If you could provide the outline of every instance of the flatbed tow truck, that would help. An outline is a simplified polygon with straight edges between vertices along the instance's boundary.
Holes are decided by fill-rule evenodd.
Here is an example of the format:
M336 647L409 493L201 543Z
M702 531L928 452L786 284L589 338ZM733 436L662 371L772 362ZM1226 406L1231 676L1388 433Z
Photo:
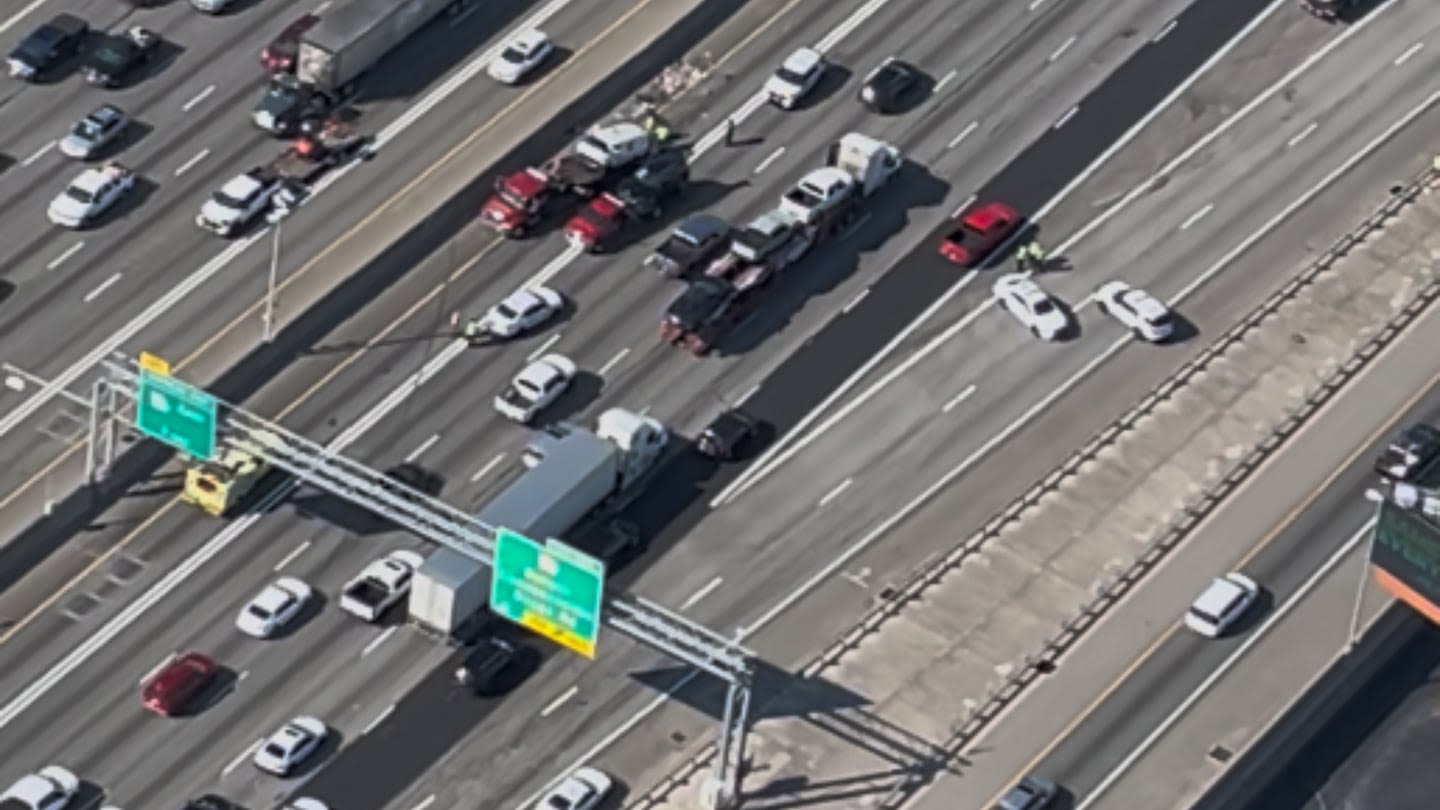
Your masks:
M288 183L312 184L325 172L353 158L361 157L370 140L356 132L353 127L336 119L307 122L300 134L283 153L269 164L268 169Z
M632 123L624 122L596 128L580 139L563 154L547 162L541 167L531 167L500 177L492 194L482 206L481 220L505 236L520 239L544 218L549 203L558 197L569 194L586 200L604 191L634 164L651 153L655 145L654 139L644 128Z
M718 339L746 317L763 297L763 290L781 273L801 260L815 245L844 233L859 217L864 201L892 177L903 163L897 148L865 135L850 132L830 147L826 168L809 173L795 188L785 193L778 208L754 220L734 236L727 253L716 260L670 304L660 326L660 339L702 357Z

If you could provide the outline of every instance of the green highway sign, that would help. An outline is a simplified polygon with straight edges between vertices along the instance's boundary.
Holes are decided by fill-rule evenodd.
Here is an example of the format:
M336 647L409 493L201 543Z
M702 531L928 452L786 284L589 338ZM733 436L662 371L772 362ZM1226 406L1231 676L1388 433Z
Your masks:
M606 568L602 561L554 540L542 545L518 533L505 529L497 529L490 599L491 611L589 658L595 658Z
M173 378L142 369L139 375L136 421L139 429L145 436L161 441L200 461L210 461L215 455L217 426L217 399L203 391Z

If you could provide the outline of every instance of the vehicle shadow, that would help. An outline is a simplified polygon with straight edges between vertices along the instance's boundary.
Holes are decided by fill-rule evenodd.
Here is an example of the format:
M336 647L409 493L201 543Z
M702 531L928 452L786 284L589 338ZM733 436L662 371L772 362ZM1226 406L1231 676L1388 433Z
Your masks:
M159 187L157 183L149 178L137 174L134 186L130 192L97 220L83 230L91 230L103 227L109 223L126 219L142 210L147 202L153 197Z
M1084 326L1075 308L1068 302L1057 297L1053 299L1057 307L1066 317L1066 326L1056 337L1053 342L1060 344L1072 343L1084 335Z
M599 400L604 388L605 380L598 374L590 370L581 368L577 372L566 391L554 402L536 415L533 424L538 427L578 417L591 405Z
M216 708L235 692L240 682L239 673L231 667L217 663L215 676L211 683L187 705L173 715L173 719L192 718Z
M535 0L468 0L442 11L428 24L394 49L359 80L357 98L361 103L413 98L453 68L476 57L476 44L498 36L536 4ZM552 59L536 76L552 71L563 63Z
M1173 330L1170 336L1158 344L1163 346L1188 344L1201 337L1201 332L1197 324L1187 316L1172 309Z
M89 163L112 159L141 142L155 130L154 125L135 119L131 119L120 136L102 149L86 162Z
M296 635L324 612L330 600L328 596L312 584L312 598L290 622L267 639L258 643L270 643L284 641Z
M846 233L821 244L797 264L772 281L753 310L713 344L713 352L720 356L740 355L755 350L773 335L786 329L811 300L835 289L855 272L863 255L880 250L889 239L909 224L912 211L936 206L944 202L949 185L918 164L907 161L890 183L862 205L860 220ZM846 302L834 302L836 307L844 306Z
M332 725L326 723L328 733L325 739L314 752L296 767L282 778L287 781L300 780L312 775L326 766L337 756L343 747L346 738L344 733Z
M829 63L825 73L818 84L803 98L797 103L791 112L801 112L813 109L838 96L853 76L853 72L848 67L834 63Z
M0 176L13 169L19 163L16 159L10 155L5 153L0 153Z

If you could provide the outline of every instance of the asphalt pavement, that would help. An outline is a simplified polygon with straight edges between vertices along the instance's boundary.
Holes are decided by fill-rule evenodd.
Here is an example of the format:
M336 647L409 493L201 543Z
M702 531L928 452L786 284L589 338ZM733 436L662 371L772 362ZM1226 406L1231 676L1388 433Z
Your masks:
M764 369L747 368L747 362L765 365L763 360L750 361L748 355L741 354L738 362L724 360L695 362L662 348L653 352L639 343L637 337L653 330L654 317L642 317L643 309L636 304L637 298L623 294L625 288L611 279L601 277L601 266L612 263L621 265L621 272L631 272L638 265L639 251L635 250L624 256L597 261L583 260L575 265L576 271L587 273L580 282L571 287L571 275L557 276L555 283L578 301L577 314L571 321L588 329L593 320L589 316L587 285L605 284L606 293L605 302L614 301L617 312L610 324L595 323L598 328L594 334L580 333L569 338L586 347L585 366L599 370L624 349L630 349L621 362L630 361L632 354L637 358L636 372L622 371L612 377L617 383L605 387L605 402L615 402L637 408L652 405L653 412L682 429L691 428L718 405L714 393L718 387L712 384L708 390L694 380L683 379L669 368L697 369L704 376L725 372L705 370L707 366L721 369L727 366L736 367L731 373L732 386L719 385L722 397L739 397L751 387L747 383L757 379ZM381 429L388 433L388 441L383 438L373 442L368 436L354 451L358 457L381 466L414 450L429 441L431 435L443 434L432 443L421 458L427 466L434 466L450 478L452 486L466 487L461 481L467 482L484 468L502 449L518 447L524 434L514 429L499 433L493 420L476 421L473 412L476 407L485 407L486 402L506 376L519 367L523 357L546 339L542 337L526 345L500 351L478 350L468 353L464 361L457 361L452 372L448 369L437 382L428 387L424 397L402 412L400 429L393 431L388 426ZM572 701L574 708L585 708L584 712L565 711L553 714L555 722L540 729L534 721L534 715L558 695L563 694L567 683L574 680L574 673L570 667L549 667L538 674L522 695L516 695L498 707L481 732L483 738L498 742L511 751L493 773L489 773L484 781L485 793L498 803L518 798L553 774L557 759L565 759L554 752L559 751L572 755L607 735L610 727L602 721L607 717L626 716L635 709L633 696L607 694L607 688L592 696L588 695L589 683L592 678L598 681L608 680L611 685L625 682L623 678L615 676L617 670L628 671L627 661L649 660L648 656L634 651L623 641L586 672L586 693ZM221 601L215 594L218 589L227 595L225 608L214 618L218 625L212 630L205 630L183 639L165 636L167 643L131 642L125 660L149 658L143 653L153 653L157 661L167 647L173 647L178 643L204 643L223 644L224 623L246 594L262 582L266 571L297 550L302 549L292 563L294 570L313 574L321 587L331 589L371 556L384 548L376 541L361 543L361 531L330 528L313 519L304 523L300 528L285 525L296 520L287 510L280 515L267 520L258 531L246 535L244 539L219 551L215 560L201 561L211 573L182 584L181 591L194 587L195 599ZM762 126L772 150L782 145L787 147L781 157L777 158L757 176L754 169L769 156L762 151L754 153L755 165L747 170L742 164L736 172L738 161L728 159L721 173L730 172L731 182L743 179L747 171L753 177L764 177L765 188L759 188L760 183L754 180L745 193L745 201L737 203L735 208L725 208L723 203L712 204L711 208L738 218L764 210L769 201L808 164L799 161L818 158L826 142L849 129L856 128L900 141L908 153L924 156L927 142L932 154L941 151L939 144L947 143L966 127L968 116L955 115L954 107L948 104L943 89L936 103L945 111L936 115L947 115L942 125L933 120L925 120L926 135L913 145L892 131L904 135L906 128L914 125L898 121L892 124L879 124L872 128L865 117L857 117L847 93L842 93L810 110L794 115L783 115L776 111L760 110L756 112L757 123L762 115L774 117L762 120L776 122ZM500 296L521 279L546 266L551 258L559 253L558 246L551 255L541 257L539 263L524 254L538 252L533 245L505 245L495 248L485 248L486 241L474 231L461 235L456 247L438 250L413 274L415 279L425 278L426 282L416 281L409 291L424 293L438 280L447 276L483 251L494 251L476 263L475 268L501 268L498 272L490 274L473 274L466 270L472 280L481 275L492 284L484 288L465 287L463 282L424 305L426 312L404 333L410 337L432 335L448 321L448 313L457 308L478 308ZM375 671L371 667L382 666L381 661L389 662L401 670L390 683L400 686L418 681L427 665L434 665L445 653L426 646L421 654L411 645L419 642L401 631L388 637L366 657L366 664L336 675L323 687L307 673L303 676L295 674L298 670L287 672L297 691L312 689L315 696L309 705L322 704L316 711L323 711L325 705L335 706L336 725L352 740L374 718L382 713L394 695L376 695L364 688ZM318 438L323 438L327 429L333 432L354 419L357 411L366 407L366 398L361 392L367 392L372 403L393 381L413 370L425 355L425 351L443 351L433 346L424 348L425 340L413 341L404 346L405 356L380 359L381 352L368 353L360 360L350 363L341 374L346 379L352 374L359 378L350 385L328 385L323 396L325 404L315 406L315 412L306 415L304 406L287 419L287 423ZM190 515L172 509L143 530L144 541L129 548L135 551L153 548L156 552L145 568L117 593L116 597L99 606L88 620L97 623L115 611L127 596L152 583L185 550L176 538L196 538L194 542L199 543L207 524ZM221 770L259 735L250 733L259 729L262 733L268 722L283 715L295 705L288 696L282 701L271 700L272 695L258 691L265 682L259 674L250 673L245 679L236 695L244 694L257 703L255 729L247 724L230 732L209 735L205 741L206 751L202 758L208 765L219 766L211 770ZM672 551L666 563L684 569L684 576L664 570L644 577L637 588L641 591L678 606L707 586L708 577L720 576L733 570L709 568L694 555L701 545L689 540L679 553ZM1024 47L1012 46L1012 53L1032 51L1030 60L1015 58L1008 62L1002 60L995 80L981 83L986 89L992 89L1004 102L1013 103L1014 99L1001 91L1007 81L1014 83L1034 82L1038 65L1054 64L1048 60L1069 38L1065 27L1053 17L1046 17L1048 25L1037 26L1033 43L1026 38ZM947 41L940 34L916 36L919 27L940 28L939 22L914 13L896 18L884 17L890 10L886 9L876 14L876 18L859 27L858 31L863 38L870 31L887 43L914 40L934 43L930 46L935 53L952 53L955 33ZM908 230L899 237L885 240L883 248L873 251L877 269L883 265L887 251L901 252L916 244L921 245L917 254L927 258L925 262L908 260L901 266L908 279L919 276L922 268L930 273L946 272L949 278L954 278L954 271L928 258L932 255L934 234L915 233L926 228ZM326 663L359 654L355 651L379 636L374 632L345 623L338 616L328 616L333 622L327 625L322 617L314 623L318 634L323 635L323 649L336 651L333 656L325 656ZM1110 9L1102 20L1089 22L1104 33L1097 37L1095 53L1103 52L1117 61L1142 43L1130 42L1116 50L1114 41L1127 41L1122 35L1130 19L1123 10L1117 11ZM332 790L339 783L348 783L367 793L372 800L393 790L393 785L379 782L396 782L411 775L402 768L394 768L399 772L377 782L364 782L347 776L353 772L343 768L344 758L339 761L342 767L324 770L314 784L316 790ZM295 395L319 375L312 369L300 380L287 378L277 382L275 387L257 398L255 407L263 413L271 413L293 400ZM376 316L369 309L356 319L366 321L363 327L357 322L342 327L335 342L341 346L374 336L378 325L393 323L393 317ZM1029 125L1035 134L1044 131L1063 115L1074 102L1073 97L1064 98L1047 110L1031 96L1027 110L1034 116ZM746 58L751 63L748 71L750 92L759 85L760 80L794 43L793 38L783 45L775 44L771 51ZM769 335L761 344L764 350L758 353L776 359L784 353L791 341L802 342L806 328L798 323L778 336ZM820 319L839 310L848 299L843 293L857 294L864 286L857 285L846 289L837 288L828 309L816 304L812 294L801 315ZM762 546L766 544L774 545L772 537L785 531L784 521L776 521L771 533L761 538L751 526L720 526L722 535L728 534L732 542L735 535L746 537L746 542ZM244 774L235 770L227 779L239 779L241 782L221 782L240 797L252 802L266 795L269 783L252 784ZM699 602L704 606L697 614L715 614L734 613L735 600L754 605L753 594L761 588L758 581L755 589L725 594L729 607L712 607L713 602ZM954 195L941 204L938 198L929 204L930 224L934 225L947 216L951 205L965 199L969 192L951 190ZM794 569L776 572L792 582L801 578L814 567L813 558L824 556L827 548L815 543L812 558L795 563ZM482 485L490 483L484 475L473 489L447 489L447 496L459 503L478 500L484 491ZM654 289L660 285L655 280L634 276L634 286L645 285L645 301L653 301L655 316L664 304L664 295L656 296ZM980 187L985 174L984 162L976 160L974 164L968 163L977 173L973 180L947 178L955 188ZM210 777L202 775L165 786L167 796L187 789L198 790ZM159 607L160 613L192 620L200 603L193 602L172 607ZM770 134L771 130L783 131L786 126L795 126L797 130L804 130L803 143L777 143L778 137ZM226 654L237 659L236 671L251 672L246 663L259 659L249 657L255 653L226 647ZM1179 33L1188 30L1183 19L1181 25L1163 40L1183 44L1201 54L1205 50ZM877 345L887 339L883 329L868 330L851 323L846 325ZM135 780L134 789L159 793L160 787L147 781L155 777L137 773L130 777ZM473 746L466 750L465 758L472 763L475 756L494 763L493 750L482 746L478 753ZM408 713L397 710L374 731L377 738L387 734L388 723L399 723ZM402 309L392 295L385 296L376 308L395 307L402 313L418 297L412 294ZM103 682L108 676L103 668L96 669L87 663L84 668L91 675L78 677L77 682L88 677L95 683ZM1062 59L1070 55L1085 55L1082 45L1087 39L1081 36L1059 55ZM44 650L31 647L32 657L39 668L46 659L55 660L60 649L47 655ZM1065 171L1056 168L1066 164L1051 164L1045 182L1063 183ZM143 628L174 626L166 623L164 615L152 614L146 617ZM1057 68L1051 71L1061 85L1074 79L1074 72ZM749 93L740 88L747 83L732 74L728 80L735 89L731 91L743 97ZM865 344L847 344L857 361L865 355ZM1164 13L1155 12L1153 31L1161 31L1166 19ZM652 362L665 365L659 369L637 362L648 355L660 358ZM1013 131L1004 131L1003 144L1015 143L1021 137ZM664 396L686 399L689 404L681 407L670 406ZM257 553L252 545L257 537L267 537L263 553ZM1078 147L1071 158L1083 166L1086 150ZM932 67L922 64L943 78L949 71L943 64ZM561 328L562 339L554 348L565 350L567 344L565 335L572 327ZM831 254L821 253L811 265L827 265ZM993 32L975 35L979 41L994 42L997 38ZM814 391L823 392L825 383L817 380L808 384ZM697 177L707 174L703 156L695 173ZM1058 131L1062 132L1082 121L1078 115ZM1177 57L1170 67L1176 70L1186 66L1185 61ZM1055 6L1057 15L1063 10L1080 13L1070 5ZM344 356L343 350L331 353L331 364L341 361L335 355ZM858 240L872 224L867 222L855 235ZM348 680L354 685L349 690L336 685L343 680ZM782 162L792 157L796 162L792 167L782 168ZM40 622L25 634L33 632L43 639L46 634L39 634ZM117 796L127 796L135 790L117 789ZM607 345L597 338L597 334L616 341ZM450 426L463 420L458 436ZM637 383L629 387L627 374L634 374ZM753 553L743 564L747 566L756 565ZM307 649L313 654L323 654L319 647L312 646ZM492 433L503 435L500 444L490 437ZM752 401L758 406L764 404L758 393ZM655 387L648 389L637 384L642 380ZM95 778L110 782L104 773L98 773ZM132 524L110 528L122 530L133 528ZM871 45L870 52L883 50L883 46ZM62 623L64 618L51 614L49 618ZM364 767L367 777L378 769ZM878 292L872 292L865 301L879 297ZM925 284L937 283L929 276L925 276ZM1074 88L1065 86L1058 89L1057 94ZM959 100L974 103L963 96L953 104L959 106ZM289 394L275 393L289 386ZM817 27L816 36L822 36L825 30ZM544 757L533 756L533 752L546 752ZM902 30L906 26L917 26L916 30ZM431 701L430 706L445 705L441 702ZM516 738L525 740L522 745L515 745ZM1042 45L1053 46L1054 50L1043 50ZM102 771L111 772L111 766L106 764ZM974 108L966 105L966 112L974 113ZM446 383L451 376L463 378ZM811 336L813 344L824 342ZM1111 113L1111 120L1124 117ZM494 467L488 473L497 473L500 467ZM304 562L314 554L315 562ZM774 590L767 582L763 589ZM1208 35L1216 35L1213 30L1206 29ZM1157 71L1147 71L1146 79ZM811 331L819 323L811 321ZM575 410L573 401L566 409ZM872 226L877 228L883 224L877 221ZM277 519L282 525L270 526ZM921 61L917 56L909 56L914 61ZM611 393L617 394L613 400L608 399ZM851 278L863 274L863 268ZM142 513L150 507L142 507L138 512ZM240 557L242 548L248 557ZM65 634L73 638L77 631ZM524 737L516 737L523 728ZM1073 30L1079 30L1082 26L1075 24ZM319 627L329 632L319 634ZM56 635L57 631L52 629L48 635ZM462 368L460 363L467 363L468 368ZM310 542L309 546L300 547L306 541ZM256 672L263 672L263 667L257 667ZM783 424L783 417L774 420ZM97 544L103 543L104 539L96 539ZM900 193L908 186L897 188ZM681 122L681 130L688 125ZM311 632L308 624L304 632ZM1131 96L1144 96L1133 92ZM809 113L810 119L801 117ZM998 162L990 171L998 168ZM802 401L797 407L805 407ZM424 424L418 424L423 416ZM379 360L375 365L366 365ZM708 615L699 616L708 619Z
M15 287L3 304L11 314L0 328L0 360L23 373L20 381L5 389L8 410L36 395L35 381L20 387L25 373L48 380L68 373L87 388L97 348L113 342L129 351L151 351L179 359L198 349L264 294L271 240L225 240L195 226L193 219L204 199L231 177L275 158L286 144L252 125L248 116L264 87L258 51L291 18L277 16L262 3L243 3L235 13L211 18L179 2L135 11L115 25L140 23L156 29L179 46L130 88L108 91L86 88L76 76L57 86L23 87L6 105L6 121L25 128L13 135L36 160L14 164L7 173L5 280ZM317 195L284 229L281 260L286 271L306 265L453 146L461 134L487 121L518 128L538 127L549 115L534 120L534 105L515 104L528 88L500 88L478 71L478 61L522 20L537 20L561 48L550 71L633 8L629 2L579 10L564 2L544 4L509 0L457 17L441 17L386 58L405 70L373 70L354 104L361 132L387 134L384 153ZM141 187L107 222L75 234L48 226L43 205L81 170L76 162L40 148L101 101L114 101L136 118L135 136L115 155L141 173ZM9 509L79 436L80 409L58 401L21 421L12 410L0 426L10 463L0 481L11 526L37 516L32 503ZM104 4L107 15L127 6ZM62 489L75 481L54 475Z

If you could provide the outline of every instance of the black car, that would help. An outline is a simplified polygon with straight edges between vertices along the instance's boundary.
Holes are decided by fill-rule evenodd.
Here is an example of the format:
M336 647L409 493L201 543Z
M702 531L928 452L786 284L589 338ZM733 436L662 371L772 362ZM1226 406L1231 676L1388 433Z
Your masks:
M121 34L104 34L86 54L83 72L88 83L99 86L112 87L122 83L126 77L139 67L150 62L157 52L162 40L157 33L139 26L133 26Z
M702 454L721 461L733 461L741 456L747 443L755 436L758 430L758 424L752 417L738 409L731 409L722 413L702 432L697 441L697 447Z
M10 54L6 61L10 76L31 81L42 76L79 53L89 33L88 22L69 14L58 14L50 21L41 25L24 38Z
M483 696L492 695L504 690L509 684L504 676L510 673L517 661L521 648L505 640L491 636L482 639L466 657L458 674L465 686L473 689L475 693Z
M184 810L244 810L241 806L223 797L213 794L206 794L185 803Z
M644 266L667 278L681 278L718 258L730 244L731 226L722 219L709 213L695 213L684 219L644 262Z
M1359 9L1361 0L1301 0L1301 5L1305 10L1318 17L1332 22L1341 21Z
M1410 426L1389 443L1375 463L1375 470L1384 480L1410 482L1440 457L1440 429L1424 423L1418 423Z
M302 83L290 73L273 77L264 94L253 110L252 119L257 126L277 136L288 137L297 133L304 121L325 117L333 105L329 98Z
M884 114L898 111L909 98L919 88L921 74L918 69L907 63L891 57L867 76L859 92L860 101L873 111Z
M627 209L642 217L649 218L658 217L663 213L662 204L665 199L681 191L689 180L689 170L687 156L680 150L667 149L647 158L633 174L622 181L616 191L616 196L622 200Z
M413 462L406 462L385 470L386 488L398 494L405 494L403 490L388 485L388 481L393 481L415 491L430 497L434 497L440 493L444 485L444 480L439 474L429 470Z

